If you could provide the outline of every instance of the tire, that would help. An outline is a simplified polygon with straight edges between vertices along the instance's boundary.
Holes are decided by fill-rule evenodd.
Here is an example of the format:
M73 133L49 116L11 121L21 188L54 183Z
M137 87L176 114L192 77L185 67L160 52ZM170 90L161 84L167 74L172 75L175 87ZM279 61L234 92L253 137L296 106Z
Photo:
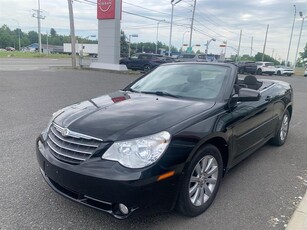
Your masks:
M281 76L281 71L278 71L277 74L279 76Z
M289 112L287 111L286 111L283 116L282 119L279 124L278 129L278 130L275 136L271 141L272 144L278 146L280 146L284 144L287 138L289 130L290 118Z
M143 69L144 72L149 72L151 70L151 66L149 65L145 65Z
M210 144L207 144L198 151L192 160L186 171L181 187L180 194L177 203L176 209L182 214L186 216L193 217L199 215L209 208L213 201L216 195L221 182L223 170L223 164L220 152L217 147Z
M257 75L262 75L262 70L260 69L257 70Z

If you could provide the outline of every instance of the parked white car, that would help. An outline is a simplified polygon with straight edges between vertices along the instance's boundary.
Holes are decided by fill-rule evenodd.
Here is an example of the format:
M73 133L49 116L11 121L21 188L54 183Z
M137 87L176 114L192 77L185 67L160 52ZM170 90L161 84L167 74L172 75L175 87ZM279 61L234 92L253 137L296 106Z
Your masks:
M259 75L266 74L272 75L274 74L276 69L273 62L256 62L257 66L257 72L255 72Z
M305 66L304 78L305 77L307 77L307 66Z
M293 68L281 65L277 65L279 66L276 66L276 69L275 74L279 76L283 76L285 75L290 76L294 74L294 72Z

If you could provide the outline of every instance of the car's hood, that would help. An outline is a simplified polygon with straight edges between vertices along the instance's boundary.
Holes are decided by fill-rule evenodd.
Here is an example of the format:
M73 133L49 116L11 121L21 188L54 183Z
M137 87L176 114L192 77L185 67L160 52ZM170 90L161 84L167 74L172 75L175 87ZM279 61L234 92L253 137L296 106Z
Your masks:
M165 130L187 119L211 108L216 103L212 102L203 102L177 99L165 97L135 93L131 93L120 91L119 91L76 104L63 109L63 112L55 118L54 122L60 126L68 128L73 131L100 138L106 141L124 140L152 134Z

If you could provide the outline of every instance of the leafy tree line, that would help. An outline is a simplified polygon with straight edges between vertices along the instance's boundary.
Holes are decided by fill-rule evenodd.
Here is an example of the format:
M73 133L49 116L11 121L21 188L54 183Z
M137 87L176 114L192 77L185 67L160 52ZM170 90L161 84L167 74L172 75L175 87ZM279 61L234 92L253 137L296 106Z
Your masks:
M30 45L34 43L38 43L38 33L35 31L30 31L26 33L21 31L20 29L11 30L8 26L4 25L0 28L0 48L13 47L18 50L19 38L18 34L20 33L20 39L21 47L25 47ZM54 28L51 28L49 33L48 36L48 43L51 45L55 45L62 46L64 42L65 43L70 43L71 39L70 40L70 36L64 35L59 35ZM81 42L86 43L97 43L97 41L93 41L88 39L80 38L82 37L77 37L78 42L81 43ZM43 44L47 44L47 35L45 34L41 34L42 45Z
M26 33L18 29L11 30L7 25L3 25L0 29L0 48L13 47L18 49L19 39L19 32L20 34L20 39L21 47L25 47L29 45L34 43L38 43L38 33L35 31L30 31ZM156 44L152 42L142 42L140 43L134 43L130 44L131 54L139 52L154 53L156 52ZM65 43L70 43L70 36L64 35L59 35L54 28L51 28L48 37L48 43L51 45L56 45L61 46ZM121 31L121 38L120 42L121 46L121 57L127 57L129 52L129 40L123 31ZM253 58L248 55L244 55L238 58L242 61L246 60L257 61L262 61L262 53L258 52ZM303 51L299 53L298 65L301 65L307 58L307 42ZM98 43L92 40L79 37L77 37L78 43ZM280 64L279 61L276 60L268 55L264 54L264 61L268 61L273 62L276 64ZM165 49L168 53L168 46L158 41L158 49ZM41 35L43 45L47 43L47 37L46 33ZM179 52L175 47L171 47L171 52ZM236 56L232 56L233 59L236 59ZM285 63L283 61L281 64Z

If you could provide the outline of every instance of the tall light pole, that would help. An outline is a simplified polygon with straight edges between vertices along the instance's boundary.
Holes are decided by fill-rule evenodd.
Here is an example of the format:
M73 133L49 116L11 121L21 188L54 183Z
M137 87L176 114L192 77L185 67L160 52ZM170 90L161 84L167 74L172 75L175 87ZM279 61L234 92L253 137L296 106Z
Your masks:
M239 57L241 45L242 33L242 28L240 31L240 35L238 49L236 60L236 63L239 59Z
M70 32L71 40L72 62L72 67L75 68L76 68L76 40L75 33L74 20L73 11L72 0L68 0L69 15L70 19Z
M253 35L251 38L251 44L250 57L252 57L253 45Z
M186 33L190 32L191 31L186 31L183 33L182 42L182 46L184 43L184 38Z
M216 39L215 38L211 38L210 41L209 39L205 45L206 47L205 52L205 56L207 60L208 49L209 45L211 42L212 41L216 41Z
M184 44L184 37L186 33L190 32L191 31L186 31L183 33L182 42L182 51L180 52L183 52L183 47L188 45L186 44ZM187 51L187 50L186 49L186 51Z
M293 68L297 67L296 66L298 53L300 42L302 32L304 21L304 20L307 16L303 16L303 13L301 12L299 12L299 14L302 19L302 21L300 31L298 43L295 56L294 64Z
M129 35L129 45L128 50L129 48L128 53L128 57L130 57L131 51L130 44L131 46L131 37L138 37L138 34L131 34L133 35Z
M161 22L165 22L165 20L161 20L157 22L157 26L156 37L156 53L155 51L156 55L158 51L158 37L159 25Z
M263 50L262 59L262 63L264 60L265 50L266 46L267 38L269 26L269 25L268 23L265 37L265 40Z
M171 17L170 32L169 45L169 49L168 56L171 56L171 50L172 36L172 32L173 20L173 16L174 6L180 2L181 1L183 0L178 0L175 2L174 2L175 0L171 0L172 9L171 13Z
M286 60L285 65L288 66L289 55L292 39L294 26L295 22L296 12L296 5L292 5L294 6L294 15L292 27L290 38L288 50Z
M193 9L191 23L190 34L189 47L191 47L192 39L193 28L194 20L195 11L196 5L196 0L194 0L194 4Z

